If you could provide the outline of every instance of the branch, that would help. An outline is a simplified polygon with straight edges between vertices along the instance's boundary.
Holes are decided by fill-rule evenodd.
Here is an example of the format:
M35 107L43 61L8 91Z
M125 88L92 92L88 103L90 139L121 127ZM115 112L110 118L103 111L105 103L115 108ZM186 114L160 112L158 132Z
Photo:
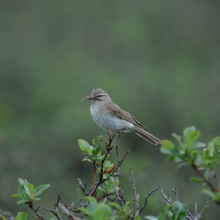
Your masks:
M41 208L45 209L47 211L52 213L56 216L58 220L62 220L59 215L58 211L59 201L61 200L60 196L61 192L58 196L58 199L55 205L55 210L54 211L44 207L45 206L39 206L38 209Z
M176 201L178 201L178 193L177 189L172 186L172 190L175 195ZM170 199L171 199L171 198L170 197Z
M139 215L139 195L137 194L134 180L133 171L131 167L130 172L132 183L133 189L135 197L136 205L136 211L138 217Z
M197 207L195 207L195 220L199 220L202 216L205 209L209 207L209 203L211 198L211 196L207 201L204 207L203 208L200 213L197 213ZM196 204L196 202L194 203ZM196 206L198 205L194 205Z
M195 216L192 215L188 209L187 208L187 213L186 220L199 220L201 218L204 211L208 206L209 208L209 203L211 198L209 198L205 205L200 213L197 213L197 204L195 200ZM160 197L162 201L166 204L172 204L171 196L169 199L163 191L162 189L161 191L161 193L162 197L166 200L164 200ZM177 202L178 200L178 192L176 188L172 187L172 190L175 195L176 199Z
M100 185L109 179L109 177L113 175L118 169L124 161L124 160L128 154L130 152L128 151L127 151L123 158L121 160L119 164L118 165L109 176L107 179L103 179L96 184L95 188L93 188L93 189L89 194L90 196L94 196L97 189ZM100 173L102 173L101 171Z
M75 213L80 213L80 212L76 207L75 209L74 205L69 206L71 207L67 206L67 205L64 201L63 203L65 208L69 210L70 211L74 212ZM63 207L60 203L60 207L62 208Z
M64 215L65 214L69 219L73 220L77 220L79 219L75 217L66 206L66 205L59 204L59 206L61 209Z
M36 209L34 209L33 204L33 202L31 201L27 204L29 205L29 209L30 207L35 213L40 220L47 220L45 218L41 216L38 212L38 210L40 207L40 206Z
M202 177L207 184L208 185L210 186L212 191L216 193L219 191L217 190L219 189L215 188L215 186L211 185L213 184L209 182L204 175L193 162L191 165L196 172Z
M166 195L161 188L161 193L162 197L166 200L164 200L160 197L161 200L166 204L172 204L172 200L166 196Z
M123 158L121 160L119 164L118 165L110 175L111 176L119 169L121 165L124 161L124 160L128 154L130 152L128 151L127 151Z
M150 195L154 193L154 192L159 190L160 186L158 188L154 189L145 197L145 201L143 205L140 209L139 215L140 214L141 214L144 209L145 209L147 204L148 204L148 199Z

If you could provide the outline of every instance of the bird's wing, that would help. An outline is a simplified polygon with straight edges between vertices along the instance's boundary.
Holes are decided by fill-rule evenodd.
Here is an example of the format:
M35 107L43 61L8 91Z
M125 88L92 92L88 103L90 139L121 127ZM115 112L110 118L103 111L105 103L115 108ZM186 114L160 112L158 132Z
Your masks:
M114 116L122 119L134 124L135 125L141 127L147 127L143 125L130 114L124 110L119 107L119 106L112 102L110 103L105 104L105 105L108 110L110 114Z

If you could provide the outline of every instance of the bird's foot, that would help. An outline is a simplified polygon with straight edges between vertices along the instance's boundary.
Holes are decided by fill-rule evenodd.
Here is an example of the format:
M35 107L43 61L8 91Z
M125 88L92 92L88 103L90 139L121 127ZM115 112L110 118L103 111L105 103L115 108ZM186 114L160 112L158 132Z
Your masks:
M113 131L111 130L110 131L109 129L108 134L110 137L113 133Z

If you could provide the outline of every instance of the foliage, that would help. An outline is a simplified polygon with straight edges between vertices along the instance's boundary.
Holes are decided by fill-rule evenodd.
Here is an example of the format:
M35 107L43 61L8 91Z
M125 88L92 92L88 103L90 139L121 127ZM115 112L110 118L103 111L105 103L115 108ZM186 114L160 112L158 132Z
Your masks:
M27 214L20 212L17 214L17 216L15 220L26 220L27 218ZM1 218L3 218L3 220L7 220L4 216L0 215Z
M93 197L85 197L89 202L89 206L88 204L87 208L82 208L83 213L84 213L89 216L91 220L107 220L111 218L112 212L111 208L107 205L105 203L106 200L98 204L95 198Z
M28 203L33 201L37 201L41 199L39 198L35 197L41 194L43 190L44 190L51 186L48 184L39 186L35 189L34 190L34 186L25 180L24 180L20 178L18 180L20 184L18 188L18 194L15 194L11 196L14 198L18 198L22 199L18 201L17 204Z
M176 201L171 204L168 204L159 212L158 217L152 216L145 216L146 219L151 220L185 220L187 215L187 208L186 204L182 204L181 202L177 201Z
M220 194L219 190L220 184L215 172L216 167L220 164L220 137L215 138L208 144L205 149L206 144L201 142L197 141L200 136L200 132L194 127L189 127L184 129L183 133L183 137L174 133L173 136L177 141L176 146L171 140L162 140L162 146L161 151L162 153L170 155L166 160L169 162L174 161L178 164L176 168L179 168L186 165L190 166L198 173L200 177L191 177L189 181L196 183L201 183L206 186L210 188L203 188L202 192L212 197L215 202L220 203Z
M133 170L131 168L131 178L135 197L129 200L126 200L120 185L120 172L117 172L127 155L128 151L120 161L117 146L116 151L119 165L116 168L109 159L111 155L115 142L112 144L115 136L109 133L109 141L105 143L105 153L102 152L102 137L100 136L93 140L92 142L94 146L83 140L79 140L79 146L83 153L87 155L83 160L92 164L93 170L93 178L92 187L88 191L86 188L87 184L83 185L81 180L79 179L79 185L85 197L80 199L79 206L75 208L74 205L69 207L63 202L64 205L59 204L60 199L60 194L58 195L58 199L55 205L55 209L51 210L42 206L35 209L33 203L40 199L35 196L41 195L42 191L49 187L49 184L39 186L35 190L33 185L29 183L25 180L19 179L19 183L18 194L13 195L12 197L22 198L18 202L18 204L25 203L33 210L40 220L47 220L39 214L39 209L42 208L51 213L52 217L52 220L61 220L58 210L59 205L64 214L71 219L79 220L84 219L85 216L92 220L134 219L141 220L140 216L148 203L148 199L151 194L160 188L154 189L145 197L145 201L141 207L139 205L139 196L136 191L133 174ZM197 151L198 148L205 145L202 143L196 142L200 133L193 127L184 130L184 141L182 142L180 137L174 135L181 146L177 149L171 141L167 140L163 140L163 145L162 152L169 154L172 158L178 162L185 162L190 163L191 160L195 166L198 166L197 159L193 159L195 154L200 155ZM171 197L167 196L161 189L161 195L166 200L161 199L166 205L162 208L157 217L153 216L145 216L145 219L152 220L181 220L190 219L188 220L200 219L205 208L209 207L209 199L201 212L197 214L197 210L195 218L191 215L186 205L178 201L178 194L177 190L173 188L172 190L176 196L176 201L172 202ZM16 220L25 220L26 218L25 214L19 214ZM208 145L215 147L218 139L216 139ZM216 194L210 191L207 191L206 194L213 193L213 199ZM200 179L194 178L193 182L200 182ZM218 153L213 150L211 155L215 155ZM96 183L96 173L99 177ZM83 205L82 202L83 198L85 201ZM79 217L74 216L78 213ZM206 151L211 148L208 148L204 152ZM212 170L214 165L212 165ZM1 217L5 220L3 216Z

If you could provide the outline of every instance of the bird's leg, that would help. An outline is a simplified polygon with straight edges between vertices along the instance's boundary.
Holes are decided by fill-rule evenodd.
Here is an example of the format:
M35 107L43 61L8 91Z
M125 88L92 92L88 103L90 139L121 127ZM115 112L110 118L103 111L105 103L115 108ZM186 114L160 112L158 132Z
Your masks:
M105 146L106 148L110 148L111 146L111 144L114 138L115 134L112 130L109 130L108 133L109 139L109 143L105 142Z
M121 135L121 133L119 131L118 134L117 138L114 142L112 146L114 146L114 145L120 137Z

